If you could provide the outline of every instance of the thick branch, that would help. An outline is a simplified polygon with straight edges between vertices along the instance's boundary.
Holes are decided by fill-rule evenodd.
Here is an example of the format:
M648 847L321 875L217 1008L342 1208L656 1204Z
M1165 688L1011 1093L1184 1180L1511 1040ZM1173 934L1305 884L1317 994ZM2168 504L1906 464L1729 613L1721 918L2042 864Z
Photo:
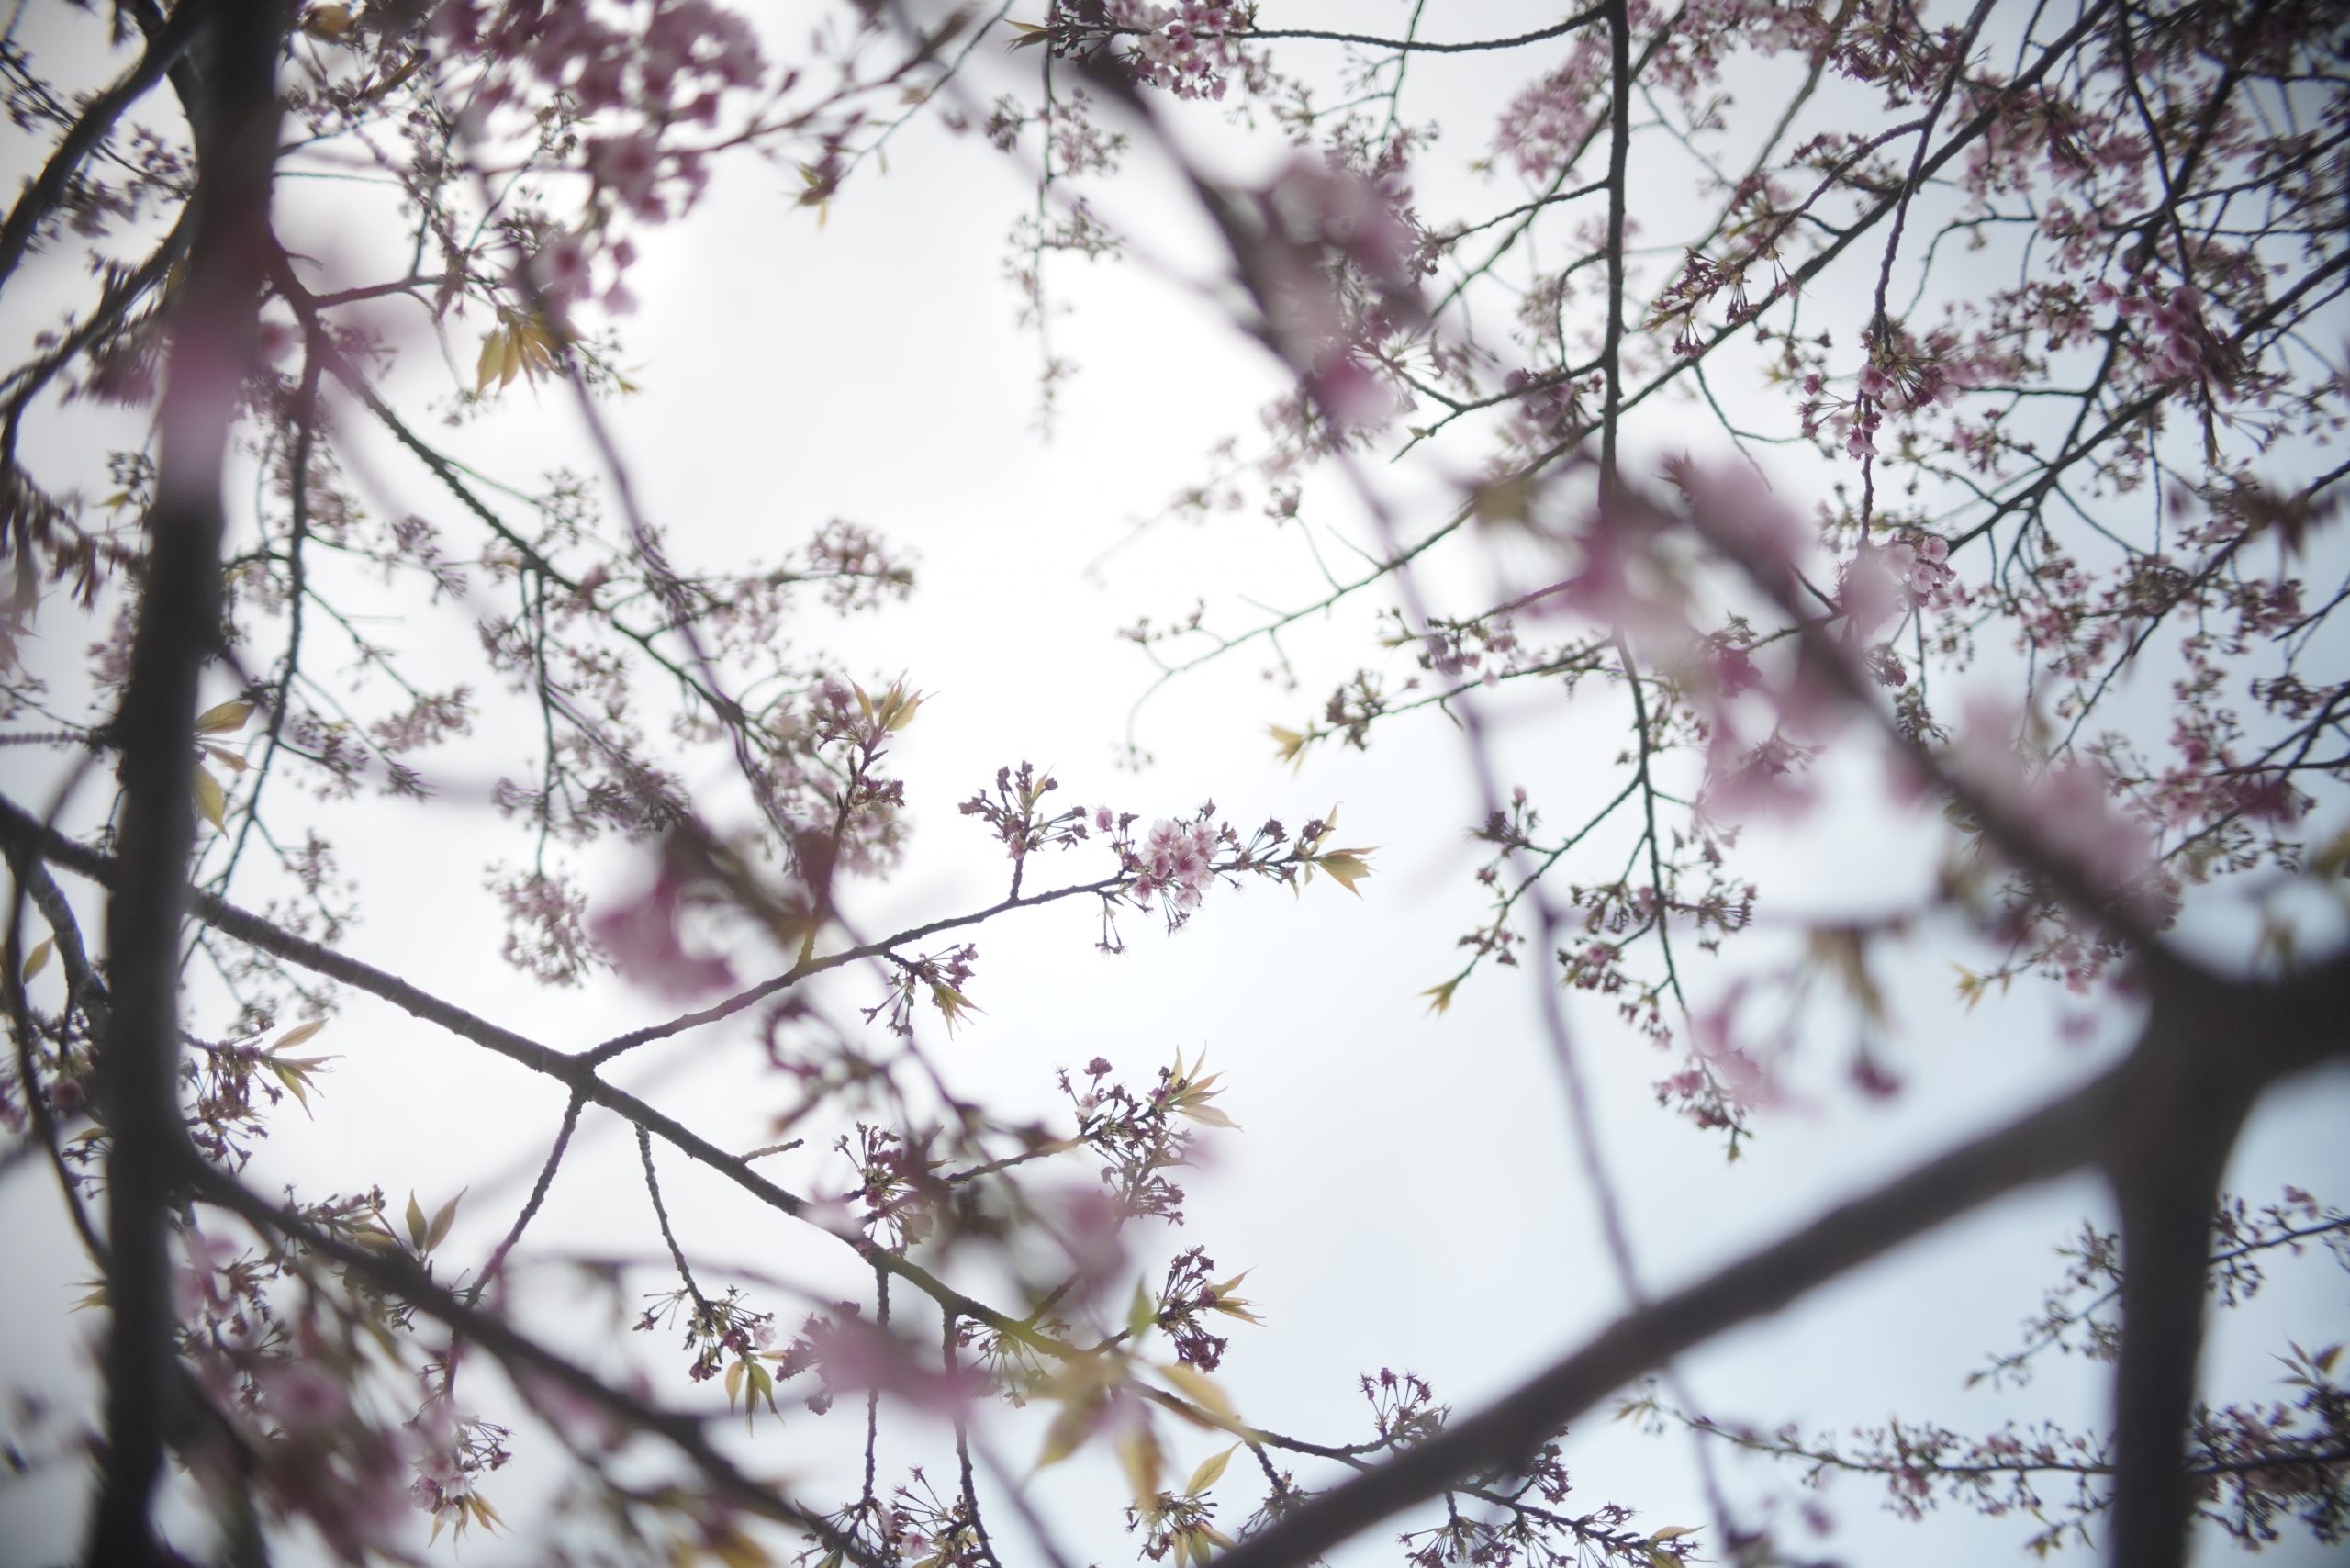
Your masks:
M111 1329L105 1359L106 1447L89 1528L89 1561L137 1566L158 1561L150 1512L178 1389L168 1238L175 1167L190 1159L176 1091L178 957L195 826L193 726L200 673L217 650L221 611L222 478L236 391L253 353L279 107L273 79L284 6L261 4L199 6L183 6L185 26L213 29L212 112L198 120L196 227L182 303L174 313L169 376L161 409L157 500L150 518L151 553L127 691L115 726L121 754L120 874L107 910L113 1012L95 1072L110 1136L108 1162ZM158 49L149 58L159 73L173 53Z
M2211 1221L2227 1158L2260 1084L2241 1070L2245 1053L2229 1049L2230 1037L2256 1020L2226 1004L2235 999L2197 991L2176 994L2166 987L2156 992L2156 1011L2139 1055L2149 1062L2105 1161L2121 1215L2124 1273L2121 1283L2121 1348L2112 1383L2116 1460L2109 1561L2134 1568L2178 1568L2184 1562L2195 1493L2182 1473L2203 1329ZM2260 1032L2295 1028L2295 1021L2282 1018Z
M1516 1462L1610 1392L1731 1327L1781 1309L1815 1288L1962 1214L2023 1187L2066 1174L2088 1161L2112 1113L2124 1070L2118 1068L2059 1100L1834 1210L1786 1238L1626 1317L1493 1405L1449 1425L1440 1435L1325 1492L1219 1560L1227 1568L1271 1568L1304 1563L1407 1506L1433 1497L1463 1476Z
M1218 1560L1227 1568L1292 1568L1476 1472L1517 1462L1610 1392L1732 1327L1782 1309L1814 1289L1958 1216L2018 1190L2096 1164L2131 1171L2141 1152L2177 1146L2185 1124L2235 1126L2227 1108L2249 1103L2266 1084L2317 1062L2350 1053L2337 1019L2350 1014L2350 957L2303 976L2266 987L2222 981L2168 965L2155 982L2153 1018L2131 1057L2085 1086L1835 1210L1789 1238L1628 1316L1492 1406L1453 1423L1439 1435L1325 1492ZM2194 1233L2199 1242L2210 1208L2206 1196ZM2177 1466L2173 1446L2162 1474ZM2199 1255L2193 1286L2200 1299Z

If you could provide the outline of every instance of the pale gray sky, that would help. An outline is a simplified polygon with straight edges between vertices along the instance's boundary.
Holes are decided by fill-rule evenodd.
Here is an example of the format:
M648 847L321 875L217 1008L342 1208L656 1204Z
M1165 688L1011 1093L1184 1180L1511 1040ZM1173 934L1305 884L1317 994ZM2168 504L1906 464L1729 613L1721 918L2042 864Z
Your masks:
M1382 846L1360 902L1335 889L1217 890L1172 939L1131 918L1123 957L1095 954L1092 916L1074 903L983 928L976 1018L939 1050L964 1088L1046 1109L1053 1069L1106 1055L1130 1081L1204 1047L1243 1132L1209 1135L1184 1230L1141 1240L1156 1256L1203 1243L1269 1320L1237 1329L1221 1379L1248 1420L1326 1442L1360 1437L1359 1372L1410 1367L1465 1409L1545 1361L1619 1310L1526 973L1483 972L1436 1019L1415 994L1452 971L1452 938L1480 915L1464 832L1478 808L1457 734L1433 714L1357 754L1319 750L1297 775L1275 761L1262 726L1304 717L1371 649L1364 613L1304 627L1287 643L1309 678L1282 692L1247 651L1161 693L1141 720L1151 770L1117 772L1113 750L1148 672L1113 629L1206 599L1225 626L1314 596L1311 561L1257 516L1160 525L1088 576L1086 566L1203 470L1205 450L1280 388L1273 368L1197 295L1143 267L1056 263L1058 348L1080 364L1049 446L1031 432L1035 355L1001 274L1005 226L1034 197L1018 167L922 119L890 142L887 177L858 176L819 226L785 200L796 176L744 159L722 168L699 212L648 243L624 357L645 391L604 411L681 566L783 554L833 516L865 521L920 553L914 601L837 631L814 613L796 637L934 694L897 751L916 836L904 871L855 905L876 932L997 897L1005 868L955 805L1006 762L1052 764L1069 801L1177 816L1211 796L1234 822L1303 820L1343 801L1342 840ZM1856 1103L1833 1028L1795 1071L1803 1103L1759 1117L1760 1137L1740 1162L1655 1108L1646 1085L1667 1069L1578 995L1570 1014L1603 1108L1606 1152L1651 1286L1669 1286L2088 1072L2124 1034L2120 1015L2079 1051L2051 1045L2049 1001L2026 991L1960 1013L1946 966L1976 949L1945 926L1884 959L1909 1090L1888 1106ZM1964 1374L2017 1338L2081 1215L2106 1215L2103 1195L2079 1182L2000 1206L1708 1349L1684 1367L1693 1391L1722 1419L1838 1428L1899 1417L1986 1429L2009 1416L2096 1425L2103 1379L2056 1361L2021 1394L1962 1390ZM340 1057L314 1121L282 1115L255 1178L468 1197L446 1256L476 1263L503 1230L562 1109L548 1087L361 999L317 1043ZM366 898L350 951L552 1044L576 1046L672 1010L609 979L552 995L503 969L477 864L512 848L494 816L447 801L342 809L344 860ZM1879 806L1873 767L1831 773L1831 808L1795 831L1755 831L1743 847L1774 909L1863 913L1928 888L1942 829ZM59 1312L82 1271L36 1170L0 1185L0 1225L19 1245L0 1306L18 1380L73 1393L95 1319ZM782 1103L745 1029L653 1048L619 1074L728 1145L754 1146ZM591 1115L529 1243L538 1252L657 1253L629 1140ZM2289 1181L2333 1200L2350 1188L2349 1075L2337 1073L2262 1109L2230 1184L2258 1202ZM1884 1518L1881 1487L1850 1479L1826 1492L1839 1531L1804 1549L1859 1564L2005 1562L2031 1527L1944 1507L1922 1528ZM1684 1438L1645 1439L1595 1413L1568 1445L1581 1504L1629 1503L1646 1526L1709 1524ZM850 1292L857 1273L686 1170L664 1168L671 1209L705 1279L725 1279L725 1260ZM2339 1332L2343 1277L2322 1261L2286 1271L2255 1310L2222 1315L2207 1365L2222 1397L2268 1394L2284 1335ZM1495 703L1500 770L1559 809L1605 781L1617 722L1516 698ZM1419 175L1425 211L1497 199L1466 168L1523 65L1414 63L1448 136ZM498 415L448 437L451 446L520 486L556 461L590 467L566 395L516 386ZM1124 1562L1114 1465L1091 1453L1038 1478L1035 1495L1078 1558ZM1108 211L1194 274L1212 264L1202 230L1158 159L1142 153ZM33 1563L71 1549L74 1488L62 1479L0 1487L0 1559ZM858 1428L847 1408L736 1445L746 1462L802 1476L820 1505ZM645 1353L663 1394L685 1394L672 1349L565 1318L554 1277L530 1319L592 1354ZM382 441L361 442L378 501L464 525L431 479ZM1663 409L1628 438L1636 461L1718 439L1685 409ZM413 607L386 633L470 664L461 614ZM409 409L456 389L428 342L411 339L391 391ZM1445 34L1502 32L1556 7L1464 3L1442 8ZM522 1421L517 1470L487 1488L510 1520L526 1518L540 1434ZM318 240L363 271L375 258L343 206L319 206ZM1642 181L1647 238L1673 238L1688 181ZM1720 1455L1734 1496L1790 1493L1792 1470ZM443 777L486 786L502 737L443 758ZM1041 1428L1034 1413L995 1423L1007 1460L1024 1469ZM1398 6L1280 6L1282 23L1399 14ZM42 630L62 671L89 638L58 606ZM476 1564L532 1562L525 1533L464 1544ZM821 993L845 1017L878 990L856 974ZM1253 1506L1237 1463L1217 1491L1229 1526ZM611 898L633 871L599 851L588 882ZM1219 1446L1203 1434L1169 1435L1179 1474ZM1334 1559L1344 1568L1394 1560L1385 1531ZM1344 503L1322 495L1308 522L1363 533ZM1708 992L1777 939L1759 935L1749 954L1700 970ZM1438 591L1473 591L1486 566L1464 556ZM1034 65L982 46L975 80ZM2269 1562L2315 1564L2321 1555L2291 1536ZM1067 857L1069 880L1101 874L1100 850ZM477 339L452 334L461 374Z

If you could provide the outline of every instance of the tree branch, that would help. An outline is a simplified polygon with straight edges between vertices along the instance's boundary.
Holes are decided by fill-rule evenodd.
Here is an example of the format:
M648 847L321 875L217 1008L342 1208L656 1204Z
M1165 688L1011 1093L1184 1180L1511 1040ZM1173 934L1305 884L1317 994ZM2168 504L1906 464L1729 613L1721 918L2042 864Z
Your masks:
M1253 29L1230 35L1235 41L1285 39L1331 41L1407 53L1464 53L1506 50L1559 38L1586 27L1606 14L1605 5L1586 8L1552 26L1509 38L1438 43L1415 38L1393 39L1317 29Z
M259 1229L285 1237L364 1277L494 1355L509 1371L536 1373L602 1409L631 1429L657 1436L690 1461L724 1499L753 1513L804 1529L827 1548L869 1568L876 1560L819 1517L748 1477L708 1440L699 1417L658 1408L617 1389L512 1327L500 1314L484 1311L446 1290L398 1249L376 1250L345 1242L324 1232L293 1211L278 1207L188 1153L183 1169L189 1185L204 1198L239 1215Z
M88 1529L88 1561L140 1568L160 1559L149 1510L179 1404L169 1238L175 1167L193 1161L177 1099L179 949L195 826L193 729L199 679L220 639L222 482L236 390L253 357L279 106L272 76L286 7L281 4L203 5L188 0L173 20L191 32L201 23L214 33L207 112L197 117L195 229L183 298L174 312L169 376L161 410L157 501L148 521L151 542L128 688L114 727L121 751L120 874L107 908L112 1024L98 1051L95 1072L110 1137L107 1162L110 1330L105 1358L106 1443ZM155 48L144 64L160 73L177 50Z
M189 899L188 913L218 931L313 972L376 997L475 1044L562 1083L581 1098L613 1112L725 1177L769 1207L794 1218L806 1217L808 1202L756 1171L748 1160L722 1148L650 1104L599 1078L588 1054L565 1053L498 1025L391 974L299 936L210 893L196 891ZM912 1284L944 1308L977 1321L1046 1356L1064 1360L1080 1354L1060 1341L944 1283L929 1271L861 1237L824 1228L869 1264ZM4 797L0 797L0 841L32 848L46 859L112 888L122 875L118 862L48 829ZM1042 894L1023 902L1045 902L1059 894ZM968 917L936 924L968 924Z
M1454 1421L1438 1435L1317 1495L1219 1560L1224 1568L1286 1568L1305 1562L1385 1518L1435 1495L1463 1476L1517 1462L1612 1391L1731 1327L1781 1309L1816 1287L1953 1218L2018 1189L2068 1174L2089 1160L2112 1114L2126 1069L2115 1069L2064 1097L1828 1213L1800 1231L1620 1320L1485 1409Z
M5 283L20 263L42 218L59 206L75 172L109 132L119 117L163 77L188 48L211 7L202 4L181 4L151 39L137 65L90 103L64 135L36 179L25 189L0 227L0 283ZM273 141L275 112L272 109Z
M2350 1013L2350 956L2299 977L2266 985L2227 981L2166 964L2154 978L2154 1014L2137 1046L2122 1062L2075 1091L1833 1210L1796 1233L1626 1317L1492 1405L1304 1504L1218 1560L1223 1568L1295 1568L1378 1522L1479 1471L1517 1462L1610 1392L1732 1327L1785 1307L1814 1289L1954 1218L2011 1193L2096 1164L2131 1170L2141 1151L2175 1146L2182 1120L2200 1126L2217 1092L2221 1122L2230 1103L2247 1104L2269 1083L2320 1061L2350 1055L2350 1041L2333 1021ZM2175 1443L2149 1478L2170 1475L2179 1462ZM2122 1410L2125 1421L2154 1401L2140 1395ZM2158 1347L2177 1338L2160 1325L2148 1332ZM2199 1242L2210 1208L2207 1197L2196 1223ZM2199 1303L2202 1276L2198 1254L2192 1287ZM2166 1410L2176 1389L2156 1390ZM2117 1563L2159 1560L2117 1554Z

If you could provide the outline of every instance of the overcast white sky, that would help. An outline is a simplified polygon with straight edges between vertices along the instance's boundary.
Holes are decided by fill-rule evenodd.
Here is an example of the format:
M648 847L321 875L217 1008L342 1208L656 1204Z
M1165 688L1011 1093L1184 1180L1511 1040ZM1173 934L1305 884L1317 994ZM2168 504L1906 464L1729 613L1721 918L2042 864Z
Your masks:
M1035 356L1002 274L1004 228L1033 195L1015 165L923 119L891 141L886 178L858 177L821 228L785 200L795 176L745 160L724 167L694 218L649 244L625 357L644 395L606 408L641 494L686 566L783 554L832 516L866 521L920 553L913 603L837 631L814 612L794 636L933 694L897 751L916 836L903 873L858 905L872 931L989 902L1004 868L954 805L1006 762L1052 764L1069 801L1176 816L1211 796L1234 821L1301 821L1343 801L1343 841L1382 846L1366 894L1220 890L1174 939L1131 920L1125 956L1097 955L1089 912L1067 905L982 929L976 1018L941 1053L995 1103L1047 1107L1053 1069L1106 1055L1130 1082L1204 1047L1243 1133L1211 1135L1185 1228L1146 1246L1204 1244L1269 1320L1236 1332L1222 1378L1248 1420L1328 1442L1360 1436L1358 1373L1410 1367L1465 1409L1559 1353L1619 1310L1526 976L1484 972L1439 1020L1415 995L1452 970L1451 939L1479 915L1463 829L1478 813L1465 752L1441 718L1382 735L1368 756L1320 750L1297 776L1273 759L1262 725L1298 720L1371 651L1360 613L1290 640L1308 679L1286 693L1245 652L1161 693L1140 721L1154 768L1117 772L1113 749L1148 670L1113 629L1207 598L1223 625L1313 596L1311 564L1258 517L1160 526L1089 573L1087 565L1203 470L1204 452L1280 387L1270 364L1195 296L1137 267L1056 265L1059 348L1081 365L1049 446L1031 431ZM2044 999L2023 993L1959 1014L1946 965L1967 948L1940 930L1887 963L1908 1091L1889 1105L1858 1105L1841 1086L1843 1039L1831 1036L1801 1070L1806 1103L1770 1115L1740 1163L1652 1105L1660 1063L1576 996L1570 1014L1603 1108L1605 1147L1651 1286L1668 1287L2095 1069L2130 1025L2112 1015L2097 1047L2053 1048ZM1684 1367L1695 1394L1721 1419L1820 1429L1901 1416L1978 1431L2010 1416L2096 1425L2104 1380L2061 1361L2020 1395L1962 1390L1964 1374L2016 1339L2079 1218L2107 1213L2102 1193L2079 1182L2000 1206L1710 1348ZM469 1196L446 1257L477 1262L506 1226L562 1109L547 1085L359 998L318 1042L341 1056L315 1123L285 1115L254 1169L259 1182ZM573 1047L670 1010L609 980L552 996L503 969L478 864L512 847L493 816L447 801L359 808L341 840L367 906L348 949L547 1043ZM1873 771L1838 776L1835 811L1747 846L1774 909L1864 913L1928 887L1942 830L1875 806ZM15 1245L0 1313L16 1383L77 1396L94 1318L62 1314L83 1271L38 1169L0 1185L0 1225ZM643 1053L618 1075L727 1145L755 1146L783 1103L747 1030L702 1034ZM542 1253L657 1251L628 1138L591 1114L530 1241ZM2230 1186L2260 1202L2291 1181L2335 1202L2350 1185L2350 1075L2335 1074L2265 1105L2242 1146ZM1847 1480L1824 1495L1841 1529L1807 1549L1851 1562L1953 1565L2008 1560L2031 1526L1944 1509L1922 1529L1884 1519L1875 1485ZM672 1160L664 1186L704 1280L724 1280L726 1260L853 1292L856 1273ZM2343 1277L2322 1261L2283 1271L2255 1309L2222 1315L2207 1365L2221 1397L2267 1394L2286 1333L2331 1337L2344 1320ZM1570 1441L1580 1501L1630 1503L1647 1525L1708 1524L1684 1438L1646 1439L1600 1417ZM1617 751L1617 719L1521 701L1498 706L1502 771L1566 810ZM1489 199L1464 168L1526 68L1512 61L1413 66L1423 113L1457 130L1424 165L1424 207ZM518 485L557 460L589 468L566 396L515 388L506 410L449 441ZM1039 1479L1035 1492L1078 1556L1122 1562L1113 1467L1085 1456ZM76 1487L62 1475L0 1486L0 1562L55 1561L78 1529ZM1112 210L1189 267L1209 259L1182 195L1147 155ZM758 1467L819 1474L858 1434L847 1408L742 1449ZM371 442L378 503L464 524L428 476ZM1466 37L1550 19L1556 7L1456 3L1428 30ZM453 386L419 341L392 386L411 411ZM1401 6L1267 6L1284 23L1400 19ZM418 609L394 634L471 654L457 616ZM1740 1497L1792 1488L1792 1471L1721 1456ZM527 1534L464 1544L476 1565L534 1561ZM52 606L46 651L69 665L88 637ZM339 212L317 234L359 269L373 260ZM527 1464L488 1489L510 1520L532 1479ZM861 974L823 992L843 1015L878 991ZM486 784L492 747L450 758L449 776ZM1238 1465L1219 1489L1228 1525L1250 1511ZM614 897L632 873L605 855L589 884ZM1002 1427L1003 1450L1024 1468L1035 1422ZM1172 1434L1178 1473L1222 1445ZM1384 1531L1333 1561L1393 1562ZM2268 1561L2315 1563L2321 1554L2290 1538ZM1068 857L1069 880L1100 875L1100 853ZM554 1317L562 1331L592 1347L602 1327Z

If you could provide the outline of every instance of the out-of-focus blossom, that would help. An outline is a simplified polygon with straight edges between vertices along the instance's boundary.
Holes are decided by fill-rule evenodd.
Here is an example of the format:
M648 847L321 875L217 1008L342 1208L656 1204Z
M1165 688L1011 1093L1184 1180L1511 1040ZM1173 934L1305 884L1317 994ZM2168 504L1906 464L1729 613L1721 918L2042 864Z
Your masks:
M934 1414L955 1414L988 1390L987 1375L978 1368L941 1369L918 1348L896 1338L890 1331L861 1317L845 1316L811 1320L805 1337L826 1388L835 1394L877 1390Z
M317 1431L339 1422L348 1407L348 1396L341 1378L330 1369L311 1360L285 1360L271 1363L257 1379L262 1405L287 1433L297 1435Z
M2154 872L2154 835L2147 824L2131 812L2105 769L2094 761L2065 758L2035 768L2017 747L2020 716L2006 701L1978 695L1965 705L1952 758L1957 773L2031 837L2035 853L2072 867L2098 891L2147 918L2157 913L2165 894Z
M1662 464L1663 476L1678 489L1701 532L1719 547L1738 556L1741 565L1771 584L1792 580L1814 535L1802 515L1775 492L1753 465L1735 461L1703 463L1678 455Z
M623 977L673 1000L685 1000L736 985L736 976L724 957L688 952L681 927L688 880L671 858L665 857L661 870L643 894L598 913L589 923L590 935Z

